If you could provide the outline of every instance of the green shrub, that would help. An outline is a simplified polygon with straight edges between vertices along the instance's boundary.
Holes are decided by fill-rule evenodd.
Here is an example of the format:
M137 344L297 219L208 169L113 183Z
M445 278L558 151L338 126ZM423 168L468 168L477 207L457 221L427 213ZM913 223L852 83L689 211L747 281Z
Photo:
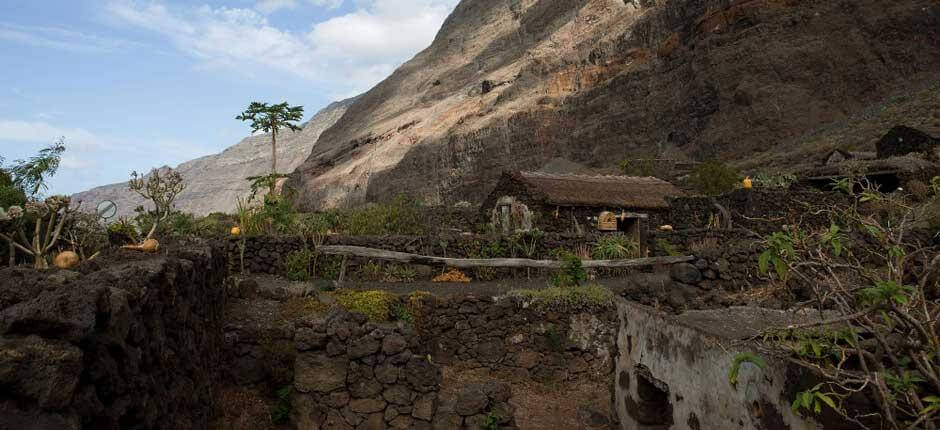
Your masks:
M313 252L308 249L303 249L289 253L284 260L284 268L288 279L294 281L308 281L311 277L310 263L313 258Z
M383 266L370 260L367 263L360 266L358 272L358 276L360 280L371 281L378 281L383 279L383 272L384 274Z
M412 235L421 235L426 234L426 218L421 214L419 201L400 193L391 202L358 209L343 209L330 212L331 219L335 220L337 229L346 234L353 235L387 235L391 234Z
M581 286L577 288L551 287L537 290L523 289L510 291L509 296L516 297L528 302L537 309L561 311L570 310L577 310L586 308L607 307L613 305L614 294L607 288L594 284Z
M639 252L639 244L631 239L622 234L616 234L612 235L605 235L598 240L591 252L592 258L600 260L625 259L638 257Z
M393 264L385 266L384 272L384 281L389 282L413 282L417 277L417 271L411 267L406 265L400 265Z
M387 321L391 318L392 305L396 302L396 297L389 292L376 290L368 291L343 291L336 294L337 303L351 312L361 313L373 321Z
M563 261L563 267L554 273L550 278L550 282L553 287L573 287L580 286L583 282L587 280L587 272L583 267L580 258L567 250L562 249L555 251L561 261Z
M315 271L322 279L337 280L342 269L343 257L338 255L315 255Z
M760 171L753 176L752 180L755 187L765 188L786 189L796 182L797 178L794 174L772 172L764 171Z
M717 160L708 160L698 165L693 171L690 177L691 184L699 191L707 195L717 195L732 191L740 179L740 175L738 171L725 165L721 162Z

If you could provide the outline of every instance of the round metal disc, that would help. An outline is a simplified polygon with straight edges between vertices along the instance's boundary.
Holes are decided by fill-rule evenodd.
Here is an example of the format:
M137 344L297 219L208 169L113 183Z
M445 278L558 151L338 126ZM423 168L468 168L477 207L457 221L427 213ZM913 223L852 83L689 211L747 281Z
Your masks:
M116 205L113 201L105 200L100 202L97 206L96 211L99 217L106 219L113 217L116 213Z

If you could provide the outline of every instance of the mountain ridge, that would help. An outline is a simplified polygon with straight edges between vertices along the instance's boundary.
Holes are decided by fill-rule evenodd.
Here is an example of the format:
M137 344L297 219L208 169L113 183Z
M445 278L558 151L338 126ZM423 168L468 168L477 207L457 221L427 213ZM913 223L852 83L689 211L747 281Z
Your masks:
M217 153L200 157L180 163L175 169L183 175L186 186L174 203L178 210L200 216L215 212L235 212L237 197L246 197L251 192L246 177L269 173L271 160L270 133L249 136ZM300 131L280 130L278 144L278 166L284 171L290 172L299 165L314 146L320 134L342 116L349 105L354 101L354 97L331 103L316 113L302 126ZM114 217L133 216L135 207L152 205L143 198L127 189L127 182L99 186L73 195L71 200L88 202L84 209L89 210L102 200L113 200L119 209Z
M812 130L847 118L940 71L940 5L929 0L881 1L803 0L638 0L463 0L443 25L434 42L353 103L343 118L323 133L316 146L287 182L297 192L297 206L309 210L382 201L404 190L431 204L481 200L503 170L537 170L558 160L597 169L614 168L622 158L659 156L698 160L715 157L735 162L787 147L785 143Z

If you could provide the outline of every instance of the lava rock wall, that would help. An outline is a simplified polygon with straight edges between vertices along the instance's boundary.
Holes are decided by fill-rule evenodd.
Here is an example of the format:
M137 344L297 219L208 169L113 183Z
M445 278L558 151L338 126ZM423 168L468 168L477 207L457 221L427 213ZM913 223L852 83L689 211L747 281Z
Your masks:
M45 272L19 268L0 270L0 429L98 429L207 428L212 406L211 386L220 349L224 300L225 254L223 249L204 246L163 256L144 256L122 252L102 270L97 264L84 264L82 273L52 269Z

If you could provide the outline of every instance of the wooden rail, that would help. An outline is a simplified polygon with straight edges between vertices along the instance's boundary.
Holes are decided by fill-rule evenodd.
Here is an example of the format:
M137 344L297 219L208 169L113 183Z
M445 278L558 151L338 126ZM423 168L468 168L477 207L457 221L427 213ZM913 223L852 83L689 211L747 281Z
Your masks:
M537 260L518 258L469 259L436 257L357 246L331 245L323 245L315 249L322 254L364 257L383 260L426 265L442 265L458 268L493 267L524 268L544 268L555 269L563 267L564 262L555 260ZM582 260L582 266L586 268L623 268L675 264L694 260L694 256L666 256L662 257L653 257L617 260Z

